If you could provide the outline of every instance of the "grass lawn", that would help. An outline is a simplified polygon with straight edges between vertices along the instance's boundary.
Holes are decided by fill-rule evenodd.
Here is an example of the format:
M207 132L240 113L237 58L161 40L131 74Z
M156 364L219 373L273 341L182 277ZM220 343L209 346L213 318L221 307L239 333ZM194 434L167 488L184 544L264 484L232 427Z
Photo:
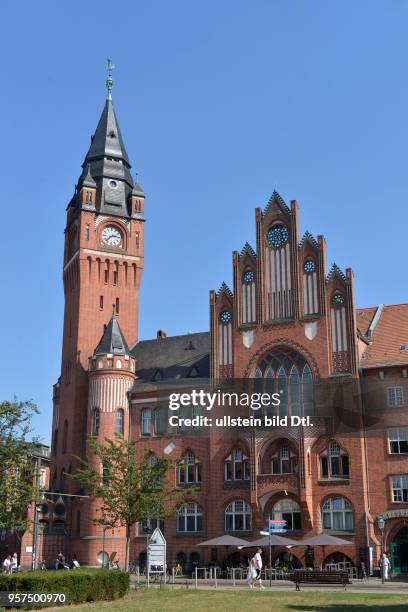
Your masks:
M408 612L408 595L385 595L304 591L299 593L291 592L286 592L216 591L177 589L152 589L148 591L144 589L132 592L122 600L111 602L99 602L66 607L67 612L81 611L130 612L136 611L151 612L236 612L355 612ZM61 612L64 608L47 608L49 612L53 610Z

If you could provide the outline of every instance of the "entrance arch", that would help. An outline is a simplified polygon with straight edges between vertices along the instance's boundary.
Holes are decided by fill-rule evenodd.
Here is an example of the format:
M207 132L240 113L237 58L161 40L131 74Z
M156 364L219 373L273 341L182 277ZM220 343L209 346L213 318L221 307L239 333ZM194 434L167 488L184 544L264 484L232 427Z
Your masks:
M408 573L408 526L404 526L395 534L390 544L391 567L393 572L398 574L401 573Z

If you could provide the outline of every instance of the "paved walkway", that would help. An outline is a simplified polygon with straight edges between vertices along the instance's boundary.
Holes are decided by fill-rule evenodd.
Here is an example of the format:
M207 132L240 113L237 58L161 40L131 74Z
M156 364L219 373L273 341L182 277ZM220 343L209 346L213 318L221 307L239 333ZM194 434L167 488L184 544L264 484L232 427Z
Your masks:
M367 581L355 581L347 586L346 592L363 593L406 594L408 598L408 581L401 581L397 579L382 584L381 579L377 578L371 578ZM295 584L289 581L279 580L271 582L273 586L269 587L269 581L262 581L266 591L295 591ZM224 590L250 590L245 580L237 580L234 587L232 580L228 580L218 579L216 588ZM324 586L314 585L310 586L306 585L301 585L301 591L306 591L310 590L315 591L344 592L343 586L338 585L330 585ZM188 578L177 578L174 585L171 581L165 585L169 588L184 588L195 589L195 580ZM214 580L197 580L197 587L200 589L216 589ZM137 586L136 576L131 575L131 583L134 588ZM161 585L156 582L152 582L150 586L157 588ZM140 582L140 586L147 586L144 578Z

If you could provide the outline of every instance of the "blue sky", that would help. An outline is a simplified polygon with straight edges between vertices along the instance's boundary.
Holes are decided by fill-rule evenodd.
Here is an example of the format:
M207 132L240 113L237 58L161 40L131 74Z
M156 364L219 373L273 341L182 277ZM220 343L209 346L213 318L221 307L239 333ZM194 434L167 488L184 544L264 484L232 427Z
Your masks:
M102 0L33 3L2 0L1 73L1 198L2 224L0 286L2 352L0 398L34 399L43 413L35 421L36 431L48 442L51 420L51 393L60 369L63 294L61 278L65 210L104 103L105 60L111 56L116 66L113 99L133 168L146 192L146 254L140 313L141 338L152 337L158 327L171 335L208 329L208 291L231 279L231 252L248 241L255 245L254 208L265 205L274 188L287 200L299 200L301 229L326 235L329 261L355 269L357 304L363 306L407 301L407 243L408 37L408 4L405 0L315 1L311 0L125 1L116 4Z

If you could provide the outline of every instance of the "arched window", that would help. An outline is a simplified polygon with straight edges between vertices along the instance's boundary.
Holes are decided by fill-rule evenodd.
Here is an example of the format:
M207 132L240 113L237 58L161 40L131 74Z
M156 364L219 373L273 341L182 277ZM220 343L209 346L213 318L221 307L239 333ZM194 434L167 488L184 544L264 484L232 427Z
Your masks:
M62 449L62 454L65 454L67 449L67 445L68 429L68 422L66 419L64 422L63 430Z
M269 393L280 393L280 404L276 409L273 405L267 408L267 414L278 410L280 416L293 415L313 415L314 410L313 393L313 379L311 370L303 356L293 350L282 348L263 357L255 370L256 386L257 391L262 391L262 388Z
M349 457L347 452L341 448L339 444L335 441L330 441L328 446L320 456L320 475L322 479L338 479L340 478L349 479Z
M302 528L301 513L300 506L295 500L289 499L282 499L274 505L270 514L269 518L273 520L286 520L286 529L292 531L300 530Z
M178 484L185 485L183 484L197 483L201 483L201 465L200 461L196 458L194 454L190 452L187 452L179 464L177 470L177 478Z
M152 412L150 408L144 408L141 412L141 434L144 435L150 435L151 431L151 414Z
M256 321L256 309L255 286L255 274L251 269L247 269L242 276L241 289L242 309L241 318L242 324L251 323Z
M304 315L311 315L319 312L318 296L317 267L315 260L311 257L307 257L303 263L303 297Z
M271 226L266 234L265 259L266 318L269 320L275 320L284 319L292 317L292 292L291 259L288 227L282 224L278 223Z
M328 530L341 531L353 531L354 527L354 518L352 505L349 501L342 497L331 497L325 501L322 507L323 528Z
M97 407L93 410L92 421L92 435L96 437L97 437L99 433L100 423L100 411Z
M234 448L229 456L225 459L224 466L224 477L225 481L232 481L249 480L249 461L248 457L244 454L240 448Z
M115 425L115 432L118 434L123 435L124 433L124 411L122 408L118 408L116 412Z
M240 531L249 531L252 529L251 524L251 508L247 502L243 500L237 500L230 503L225 510L225 531L229 532Z
M298 469L298 459L297 455L293 452L287 442L283 442L272 456L271 459L271 474L290 474L297 473Z
M177 532L181 533L188 532L188 533L201 532L203 529L203 518L202 511L196 503L192 502L188 502L181 507L178 513L177 520Z

